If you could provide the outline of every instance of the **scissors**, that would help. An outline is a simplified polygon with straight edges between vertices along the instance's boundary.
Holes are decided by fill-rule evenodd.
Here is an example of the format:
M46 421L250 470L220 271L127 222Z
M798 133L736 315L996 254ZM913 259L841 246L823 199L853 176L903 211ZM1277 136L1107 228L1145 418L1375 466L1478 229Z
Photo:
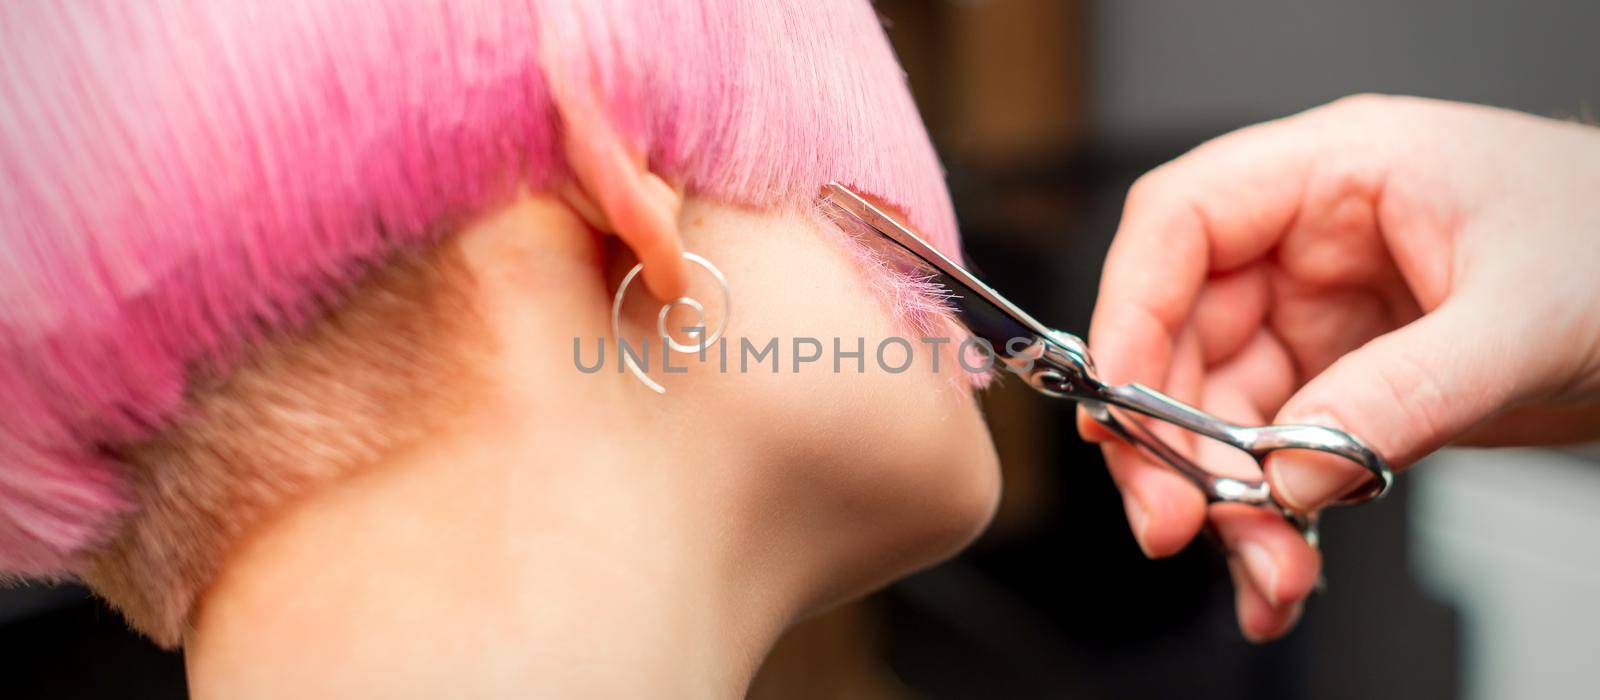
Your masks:
M1092 418L1123 440L1177 471L1200 489L1211 503L1238 503L1275 510L1298 529L1313 546L1318 545L1317 512L1300 512L1275 499L1266 478L1252 480L1220 475L1205 469L1151 431L1144 419L1155 419L1232 447L1250 456L1264 470L1266 457L1281 450L1315 451L1354 462L1371 476L1336 503L1342 505L1361 503L1383 496L1393 484L1393 473L1385 460L1361 440L1341 430L1313 425L1242 426L1209 414L1141 384L1109 384L1099 380L1085 342L1076 336L1044 325L862 197L837 182L826 184L818 201L825 211L874 232L913 258L912 263L950 291L956 314L1001 366L1023 378L1029 386L1045 396L1078 402Z

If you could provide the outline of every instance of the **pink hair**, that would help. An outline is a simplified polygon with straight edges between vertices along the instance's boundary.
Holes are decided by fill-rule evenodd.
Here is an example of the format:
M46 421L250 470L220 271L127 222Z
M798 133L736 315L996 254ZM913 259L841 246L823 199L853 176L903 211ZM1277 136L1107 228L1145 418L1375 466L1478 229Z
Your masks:
M695 193L760 208L806 204L833 178L898 206L924 235L953 252L957 233L939 167L880 26L865 0L503 0L362 2L161 0L157 2L4 3L0 12L0 335L0 573L52 576L72 573L130 511L126 471L102 447L149 437L183 409L188 371L203 363L226 363L263 331L307 322L368 265L399 246L425 244L524 184L543 190L566 176L546 75L589 86L618 131L649 156L651 167Z

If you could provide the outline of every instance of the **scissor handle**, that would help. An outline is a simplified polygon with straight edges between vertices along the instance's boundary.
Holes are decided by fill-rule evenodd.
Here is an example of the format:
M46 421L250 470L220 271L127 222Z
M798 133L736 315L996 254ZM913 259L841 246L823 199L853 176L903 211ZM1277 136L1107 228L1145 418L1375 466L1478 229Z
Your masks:
M1311 425L1240 426L1195 408L1141 384L1100 385L1096 399L1084 402L1093 417L1126 441L1144 448L1194 482L1212 501L1245 503L1253 505L1274 505L1288 513L1288 509L1274 499L1264 478L1259 480L1239 479L1217 475L1197 465L1137 421L1120 421L1107 405L1115 406L1169 423L1236 448L1248 454L1261 466L1269 455L1280 450L1309 450L1337 456L1359 465L1373 476L1366 487L1343 497L1339 504L1361 503L1384 495L1394 483L1392 471L1384 459L1359 439L1341 430Z

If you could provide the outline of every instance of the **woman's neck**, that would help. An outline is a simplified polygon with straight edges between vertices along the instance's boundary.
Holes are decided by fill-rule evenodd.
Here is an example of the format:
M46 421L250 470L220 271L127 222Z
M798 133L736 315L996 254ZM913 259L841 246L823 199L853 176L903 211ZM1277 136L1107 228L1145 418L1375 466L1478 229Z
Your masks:
M186 642L192 691L196 697L739 697L773 641L816 598L815 562L804 562L795 543L769 541L785 529L753 521L772 512L772 489L760 485L760 457L720 431L659 424L664 414L624 377L612 383L571 370L570 343L575 328L602 327L605 291L593 276L594 237L559 207L529 205L511 210L509 225L493 219L461 243L469 260L521 260L530 248L540 252L537 271L479 275L484 312L498 339L500 366L487 368L494 396L472 404L452 427L339 483L319 487L246 537L202 599ZM561 293L530 294L529 281L561 287ZM528 230L548 239L525 242Z
M196 697L695 697L739 697L766 651L801 605L794 588L741 564L725 514L707 510L707 494L684 493L693 466L653 461L596 437L571 433L518 437L510 442L490 435L459 435L419 447L301 501L245 542L205 597L187 643L191 684Z

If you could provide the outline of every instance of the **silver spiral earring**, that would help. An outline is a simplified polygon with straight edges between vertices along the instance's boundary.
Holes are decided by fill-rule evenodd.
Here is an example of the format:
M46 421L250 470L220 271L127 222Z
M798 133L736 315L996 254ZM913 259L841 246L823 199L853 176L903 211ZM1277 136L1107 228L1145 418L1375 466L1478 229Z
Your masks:
M663 352L699 353L721 339L731 313L731 296L726 278L716 266L697 254L685 252L682 257L709 273L721 290L722 316L715 329L708 332L704 325L706 318L706 306L700 301L686 295L662 305L656 315L656 332L663 342ZM615 294L611 314L611 330L618 343L618 356L630 372L641 382L658 394L666 393L666 388L649 377L630 355L621 351L622 334L620 328L621 310L628 288L643 270L643 263L635 265L624 277ZM684 307L694 311L695 319L688 327L687 334L697 342L691 345L678 342L666 326L668 316L677 307Z

